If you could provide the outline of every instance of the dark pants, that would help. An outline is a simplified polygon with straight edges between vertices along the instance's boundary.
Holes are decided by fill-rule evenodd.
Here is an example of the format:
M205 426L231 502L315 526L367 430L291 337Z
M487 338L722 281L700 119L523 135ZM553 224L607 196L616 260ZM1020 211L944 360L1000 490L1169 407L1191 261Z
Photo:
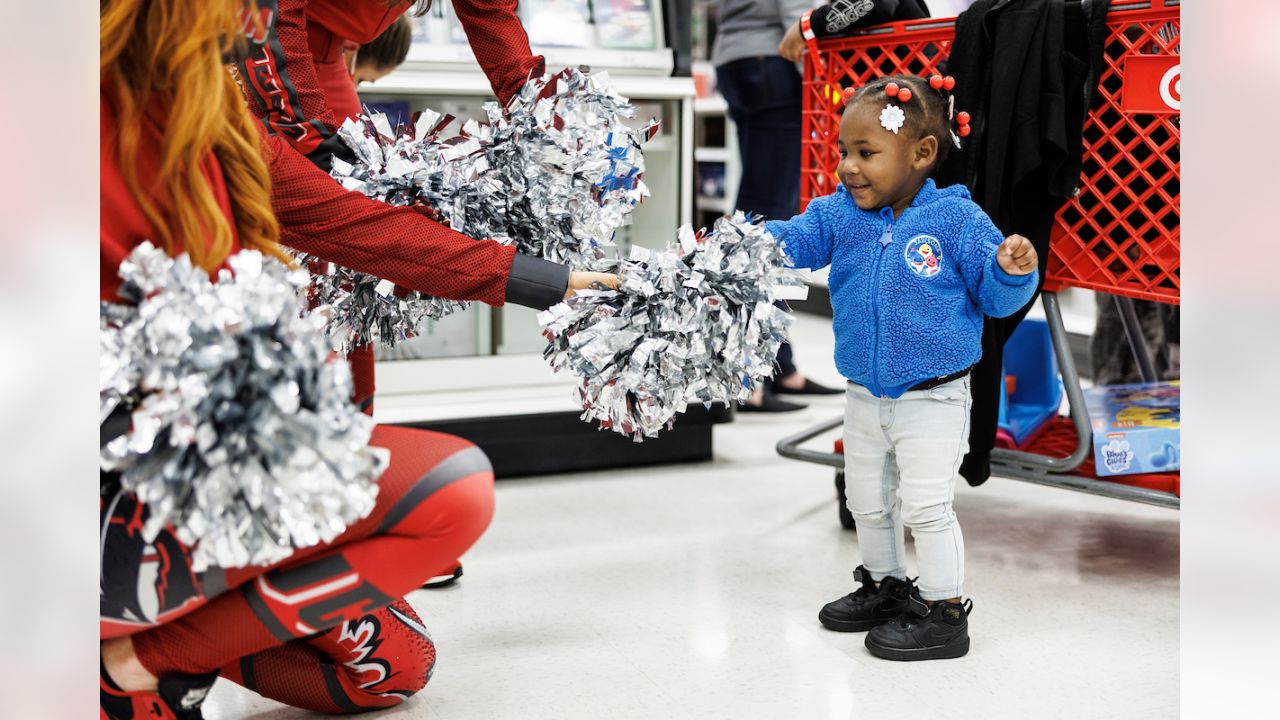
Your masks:
M742 59L717 67L717 82L737 131L742 170L735 206L740 211L762 214L768 219L786 220L798 212L799 204L802 112L802 90L801 77L794 64L777 56Z
M802 78L794 65L778 56L740 59L717 67L717 82L736 128L742 171L735 204L736 209L774 219L785 220L798 213L799 205L802 110ZM785 343L779 349L775 379L796 372L790 345Z

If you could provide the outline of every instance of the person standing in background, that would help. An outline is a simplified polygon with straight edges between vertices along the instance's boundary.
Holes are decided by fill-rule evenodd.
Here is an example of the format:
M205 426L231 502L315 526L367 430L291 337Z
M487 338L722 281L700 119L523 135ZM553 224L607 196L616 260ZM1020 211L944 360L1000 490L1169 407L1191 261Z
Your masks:
M799 212L802 106L802 75L795 64L801 48L791 57L782 57L784 36L790 27L797 30L800 17L813 6L813 0L717 0L719 24L710 59L716 70L717 85L728 106L728 112L736 127L742 172L734 208L770 219L786 219ZM838 0L813 12L824 19L823 28L839 25L839 31L897 19L929 17L922 0ZM772 379L739 409L749 412L784 412L798 410L805 406L778 399L777 393L822 395L842 393L842 389L823 387L801 374L794 364L792 347L784 342L778 354L778 365Z

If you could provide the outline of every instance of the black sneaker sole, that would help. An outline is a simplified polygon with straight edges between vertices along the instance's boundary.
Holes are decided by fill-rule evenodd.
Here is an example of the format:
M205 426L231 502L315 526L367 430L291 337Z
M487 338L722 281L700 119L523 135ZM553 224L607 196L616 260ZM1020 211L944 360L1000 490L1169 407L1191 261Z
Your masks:
M967 637L958 642L945 645L927 648L909 649L889 648L872 643L869 636L864 644L871 654L882 659L894 661L917 661L958 658L967 654L970 646L970 641Z
M821 624L826 628L833 631L850 633L855 632L866 632L876 627L892 621L894 618L888 618L881 620L842 620L830 617L820 611L818 618Z
M463 569L460 565L453 573L434 577L423 583L421 589L439 589L448 587L454 585L463 575Z

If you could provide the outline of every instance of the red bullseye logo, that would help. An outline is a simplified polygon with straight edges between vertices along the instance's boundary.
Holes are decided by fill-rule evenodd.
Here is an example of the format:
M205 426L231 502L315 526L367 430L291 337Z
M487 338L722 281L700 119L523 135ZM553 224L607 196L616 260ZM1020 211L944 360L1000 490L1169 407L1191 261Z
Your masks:
M1180 111L1181 91L1180 64L1177 64L1166 71L1161 80L1160 87L1161 98L1171 110Z

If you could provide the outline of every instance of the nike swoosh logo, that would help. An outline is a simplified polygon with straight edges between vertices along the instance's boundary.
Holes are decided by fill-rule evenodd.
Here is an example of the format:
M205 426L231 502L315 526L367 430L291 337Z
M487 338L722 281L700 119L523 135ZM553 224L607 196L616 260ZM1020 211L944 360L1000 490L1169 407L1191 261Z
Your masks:
M392 606L387 606L387 611L399 620L411 630L418 634L427 640L433 642L431 637L425 626L415 621Z

